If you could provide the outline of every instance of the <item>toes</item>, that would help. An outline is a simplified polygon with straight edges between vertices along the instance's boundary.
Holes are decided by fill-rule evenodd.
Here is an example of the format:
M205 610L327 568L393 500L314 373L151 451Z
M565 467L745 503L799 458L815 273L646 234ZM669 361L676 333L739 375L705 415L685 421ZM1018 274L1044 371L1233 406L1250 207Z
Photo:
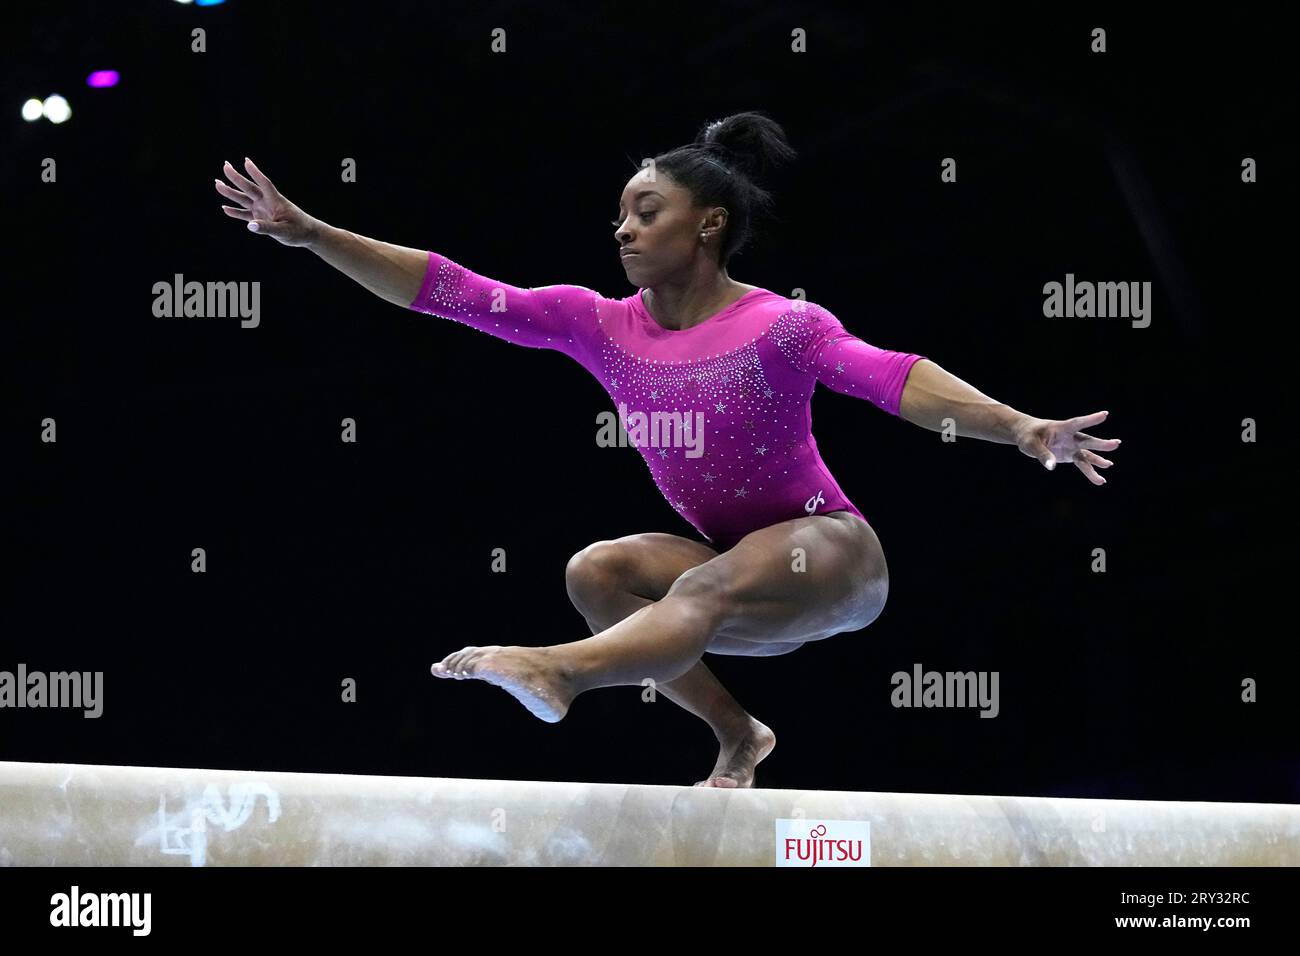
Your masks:
M451 668L458 677L464 677L469 670L469 666L476 656L477 647L467 647L453 655L453 659Z
M435 676L449 678L461 678L467 654L475 648L464 648L446 656L442 661L433 665L430 670Z
M432 666L431 671L437 676L458 679L466 679L476 676L477 669L486 654L499 648L493 646L468 646L450 654L439 663Z
M478 676L479 667L489 655L501 649L499 646L468 646L446 656L442 661L431 666L431 671L435 676L456 679L467 679Z
M462 664L462 668L467 676L477 676L480 666L488 664L496 653L502 650L501 646L497 645L471 647Z

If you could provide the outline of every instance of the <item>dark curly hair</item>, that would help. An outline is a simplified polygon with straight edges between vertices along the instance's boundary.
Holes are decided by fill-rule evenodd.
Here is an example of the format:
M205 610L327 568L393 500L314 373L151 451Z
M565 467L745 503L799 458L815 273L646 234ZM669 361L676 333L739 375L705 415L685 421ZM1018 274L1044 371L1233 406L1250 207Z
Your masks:
M705 123L692 143L678 147L654 157L656 170L664 172L690 193L696 206L727 208L728 218L719 252L719 266L725 269L730 258L747 245L753 233L756 220L772 213L773 197L761 184L773 169L795 158L797 154L791 147L781 126L761 111L746 111Z

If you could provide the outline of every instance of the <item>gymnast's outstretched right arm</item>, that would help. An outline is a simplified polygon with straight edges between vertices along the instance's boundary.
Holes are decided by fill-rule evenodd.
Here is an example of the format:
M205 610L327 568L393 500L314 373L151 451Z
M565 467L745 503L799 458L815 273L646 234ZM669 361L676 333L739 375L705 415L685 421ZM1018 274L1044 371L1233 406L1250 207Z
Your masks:
M303 246L384 300L409 309L453 319L515 344L559 350L586 364L587 348L598 322L598 309L603 297L586 287L567 285L522 288L481 276L437 253L386 243L334 227L310 216L284 197L251 160L245 159L248 179L227 162L224 168L235 189L216 179L216 190L239 205L222 207L228 216L248 221L250 230L270 236L285 245Z
M311 216L285 198L251 160L246 158L245 167L251 179L242 175L228 161L223 168L235 188L215 179L216 190L238 205L221 207L228 216L246 221L250 230L274 238L284 245L307 247L331 265L386 301L407 307L416 296L425 275L428 252L367 238L329 225Z

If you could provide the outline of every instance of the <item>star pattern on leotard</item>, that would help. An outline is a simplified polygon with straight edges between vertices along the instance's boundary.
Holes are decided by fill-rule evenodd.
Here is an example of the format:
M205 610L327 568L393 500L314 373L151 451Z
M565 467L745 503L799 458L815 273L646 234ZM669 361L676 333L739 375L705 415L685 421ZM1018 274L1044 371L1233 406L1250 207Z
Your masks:
M553 349L558 342L632 411L648 416L653 439L636 447L666 499L710 541L726 541L744 522L803 515L807 481L821 481L825 473L809 434L808 404L817 379L847 393L864 391L861 378L879 368L893 378L901 360L890 356L891 365L873 365L873 356L856 349L835 354L844 333L834 317L810 303L779 303L736 318L734 328L715 325L705 331L660 338L643 334L628 306L568 286L547 296L534 288L527 297L430 255L436 270L418 308L491 331L504 338L523 338ZM511 295L507 314L489 314L487 307L505 291ZM821 509L846 505L842 495ZM869 397L886 405L883 390Z

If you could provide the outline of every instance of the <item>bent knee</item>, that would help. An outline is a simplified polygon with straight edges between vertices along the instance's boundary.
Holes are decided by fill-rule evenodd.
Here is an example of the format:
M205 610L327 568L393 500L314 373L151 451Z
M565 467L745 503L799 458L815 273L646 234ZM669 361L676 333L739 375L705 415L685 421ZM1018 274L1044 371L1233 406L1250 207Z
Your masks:
M630 560L626 546L611 540L601 540L593 543L574 554L567 563L565 573L566 586L571 596L577 597L597 591L606 592L612 587L617 587L627 576Z
M677 577L668 591L666 597L676 596L690 600L704 615L708 616L714 626L720 627L732 618L737 606L737 601L735 584L730 575L720 568L707 563L689 569Z

